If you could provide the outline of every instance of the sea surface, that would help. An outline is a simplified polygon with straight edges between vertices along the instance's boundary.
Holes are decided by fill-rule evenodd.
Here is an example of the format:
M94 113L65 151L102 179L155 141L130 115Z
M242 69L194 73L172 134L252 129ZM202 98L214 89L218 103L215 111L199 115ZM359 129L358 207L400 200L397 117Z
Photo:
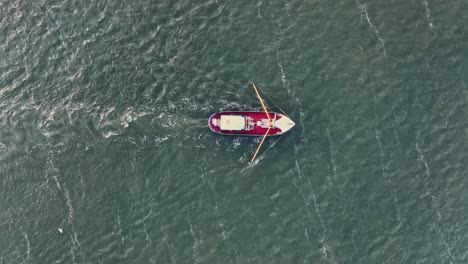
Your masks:
M468 39L468 0L359 0L355 1L311 0L230 1L216 0L33 0L1 0L0 5L0 264L35 263L222 263L400 263L449 264L468 263ZM297 125L282 137L268 138L256 163L248 163L261 138L226 137L210 132L206 119L214 112L225 110L261 110L251 85L252 81L259 87L271 111L285 111Z

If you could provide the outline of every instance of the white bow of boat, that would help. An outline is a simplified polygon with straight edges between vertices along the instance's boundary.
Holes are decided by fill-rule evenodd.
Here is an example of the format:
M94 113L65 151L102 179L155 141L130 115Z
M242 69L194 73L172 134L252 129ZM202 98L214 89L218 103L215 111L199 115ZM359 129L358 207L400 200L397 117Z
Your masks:
M284 115L282 115L280 119L279 119L274 122L274 126L280 129L282 133L284 133L288 131L293 127L295 126L295 124L291 119Z

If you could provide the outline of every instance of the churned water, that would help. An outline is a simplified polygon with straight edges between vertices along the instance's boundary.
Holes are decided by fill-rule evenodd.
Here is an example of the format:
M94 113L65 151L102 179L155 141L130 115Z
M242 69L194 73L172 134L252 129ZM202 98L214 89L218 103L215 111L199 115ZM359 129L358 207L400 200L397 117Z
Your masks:
M52 0L25 1L2 0L0 10L0 263L468 263L468 127L467 46L468 4L467 0L439 1L430 0L284 1L164 0L160 1ZM281 138L269 138L257 163L247 165L260 139L225 137L209 132L206 119L215 111L260 109L250 84L254 82L274 101L266 100L272 110L283 109L298 125Z

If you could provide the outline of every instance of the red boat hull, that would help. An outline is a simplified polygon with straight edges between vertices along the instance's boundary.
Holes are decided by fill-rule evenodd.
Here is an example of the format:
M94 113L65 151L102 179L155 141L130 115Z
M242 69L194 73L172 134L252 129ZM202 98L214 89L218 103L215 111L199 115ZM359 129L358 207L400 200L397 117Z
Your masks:
M213 132L225 135L246 136L264 136L268 130L267 136L274 136L283 134L294 126L294 122L292 121L286 116L282 114L273 112L269 112L272 124L274 124L269 131L267 125L262 125L269 119L264 111L226 111L212 114L208 121L208 126ZM229 125L229 121L238 121L242 122L242 118L250 121L245 123L236 124L235 127L233 125ZM240 127L245 126L245 129Z

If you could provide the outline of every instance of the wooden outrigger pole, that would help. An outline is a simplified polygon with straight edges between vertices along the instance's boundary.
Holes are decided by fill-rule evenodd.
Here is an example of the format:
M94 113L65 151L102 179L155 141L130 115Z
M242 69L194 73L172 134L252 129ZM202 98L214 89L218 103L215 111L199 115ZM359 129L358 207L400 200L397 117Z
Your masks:
M262 139L253 156L250 162L251 163L254 161L259 151L267 136L271 128L271 119L267 109L265 106L263 101L254 83L252 83L253 87L258 98L261 104L263 109L265 112L268 119L268 123L269 127Z
M267 110L261 97L260 96L259 92L258 92L257 88L254 83L252 83L253 87L260 102L267 116L269 121L271 121L270 116Z
M251 164L254 161L263 143L267 136L269 131L270 131L271 127L269 127L266 133L263 137L253 156L250 162Z

